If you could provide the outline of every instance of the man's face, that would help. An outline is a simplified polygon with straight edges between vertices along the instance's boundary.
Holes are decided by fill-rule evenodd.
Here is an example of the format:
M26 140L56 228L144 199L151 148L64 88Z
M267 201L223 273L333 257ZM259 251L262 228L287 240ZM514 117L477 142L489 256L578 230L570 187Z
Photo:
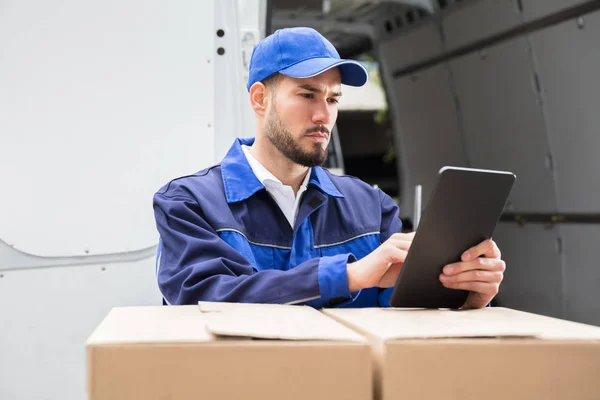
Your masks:
M298 164L309 167L320 165L325 161L331 131L337 118L337 105L341 92L341 78L339 70L335 68L324 73L311 78L300 79L282 76L271 91L271 105L268 110L265 122L265 128L266 136L275 147L288 158Z

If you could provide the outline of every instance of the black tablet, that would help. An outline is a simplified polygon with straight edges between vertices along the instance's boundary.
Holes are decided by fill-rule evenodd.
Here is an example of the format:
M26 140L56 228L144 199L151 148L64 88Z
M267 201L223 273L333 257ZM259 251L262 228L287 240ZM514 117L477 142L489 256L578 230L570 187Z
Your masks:
M468 291L445 288L439 279L443 266L460 261L463 252L485 240L491 238L517 176L509 172L449 167L444 167L439 172L437 180L419 225L406 259L394 288L390 301L391 307L446 308L460 308L465 302Z

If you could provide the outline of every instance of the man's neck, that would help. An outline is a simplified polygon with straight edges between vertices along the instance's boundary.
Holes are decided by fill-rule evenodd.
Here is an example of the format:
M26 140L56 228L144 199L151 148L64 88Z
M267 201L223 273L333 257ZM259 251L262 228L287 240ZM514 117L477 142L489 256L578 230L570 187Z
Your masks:
M296 195L308 172L308 167L303 166L295 163L286 157L270 143L262 143L257 139L249 149L254 158L259 162L270 172L285 185L291 186Z

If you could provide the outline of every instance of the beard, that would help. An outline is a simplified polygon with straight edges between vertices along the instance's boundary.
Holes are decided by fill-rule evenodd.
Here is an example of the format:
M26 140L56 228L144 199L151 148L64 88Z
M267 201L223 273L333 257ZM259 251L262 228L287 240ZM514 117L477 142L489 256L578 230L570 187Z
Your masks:
M295 163L310 168L324 164L327 154L327 148L323 148L320 143L314 143L312 150L308 151L304 150L294 139L293 135L290 131L286 129L278 115L274 103L273 108L266 120L266 124L265 128L266 136L269 140L282 154ZM321 127L320 129L328 133L327 128ZM315 132L314 128L305 133Z

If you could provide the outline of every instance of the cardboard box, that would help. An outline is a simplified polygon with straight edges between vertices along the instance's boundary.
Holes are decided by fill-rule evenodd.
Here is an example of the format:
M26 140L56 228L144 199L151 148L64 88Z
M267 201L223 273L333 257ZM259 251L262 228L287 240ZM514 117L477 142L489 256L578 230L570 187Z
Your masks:
M362 336L309 307L292 306L228 305L203 303L198 306L142 307L114 308L87 341L87 384L88 398L92 400L181 399L305 399L318 400L347 399L364 400L372 398L372 375L369 344Z
M375 377L375 400L404 399L581 399L600 399L600 328L503 308L486 308L466 311L407 309L339 309L323 310L326 314L367 336L372 346Z

